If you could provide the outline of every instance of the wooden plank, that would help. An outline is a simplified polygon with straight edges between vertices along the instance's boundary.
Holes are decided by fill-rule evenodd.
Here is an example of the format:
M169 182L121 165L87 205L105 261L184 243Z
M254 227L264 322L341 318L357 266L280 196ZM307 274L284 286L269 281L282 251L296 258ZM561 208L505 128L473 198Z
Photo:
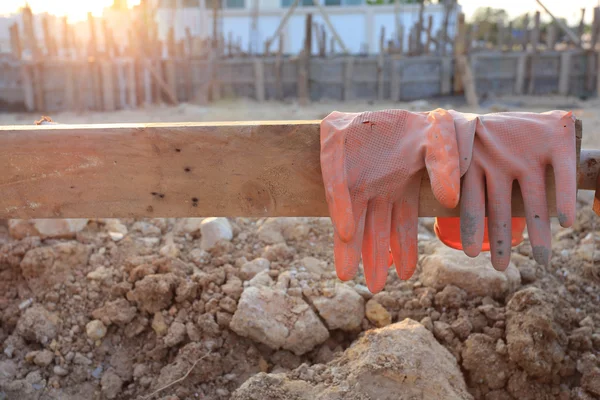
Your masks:
M429 15L426 33L426 41L424 49L425 54L429 54L431 50L431 45L433 38L432 39L433 15Z
M507 51L509 51L509 52L513 50L514 39L513 34L513 21L510 21L508 25L506 38L507 40Z
M454 48L455 62L455 71L459 71L458 64L458 56L464 55L466 51L465 47L466 27L465 20L465 16L462 12L458 19L457 34L455 40ZM454 92L459 93L463 91L463 83L462 78L459 74L455 74L454 83Z
M535 89L536 72L535 67L537 56L539 42L540 36L540 18L541 14L539 11L535 13L534 22L534 26L531 37L531 56L529 59L529 77L528 94L531 95L534 93Z
M138 102L137 88L136 71L136 64L134 59L130 59L126 64L126 70L128 90L128 105L133 109L137 108Z
M160 88L167 96L171 104L178 104L176 93L173 92L171 87L166 83L155 68L151 61L147 58L145 61L147 69L150 73L155 82L157 83Z
M123 59L115 60L116 75L117 81L117 86L119 97L119 101L118 108L123 109L127 109L127 91L126 64Z
M114 81L113 70L113 66L112 61L104 60L99 63L101 73L102 89L103 111L112 111L116 110L115 95Z
M572 53L568 51L560 53L560 61L559 84L559 94L567 96L569 94L570 78L571 77Z
M174 56L166 60L165 61L166 84L169 89L169 91L174 97L174 101L178 102L177 96L178 92L177 77L177 73L176 62ZM173 102L173 97L169 100ZM175 50L173 47L173 51Z
M557 31L556 26L553 22L547 26L546 37L546 45L548 50L554 50L554 48L556 43Z
M306 14L305 25L304 47L298 59L298 99L300 105L307 105L310 101L310 95L309 78L312 43L312 35L311 31L312 27L312 14Z
M425 1L421 1L419 4L418 20L415 29L415 50L418 55L423 54L422 34L424 27L424 15Z
M567 36L572 42L578 46L581 46L581 41L579 37L561 20L556 18L550 11L542 2L541 0L536 0L537 2L546 12L560 28Z
M33 79L33 66L25 63L22 63L20 72L21 76L24 95L24 101L25 107L27 112L32 112L36 109L35 99L35 95Z
M31 53L33 59L35 60L39 59L41 55L39 47L37 43L34 26L33 20L33 16L31 8L27 5L23 10L22 14L24 29L24 34L26 47Z
M72 41L71 42L72 36L70 30L71 30L68 22L68 18L67 17L63 17L62 22L62 33L63 35L62 39L63 39L62 43L63 53L64 57L68 58L72 57L71 53Z
M353 91L353 87L354 83L353 79L354 61L354 57L347 57L344 64L344 73L343 96L343 101L349 101L354 98Z
M577 35L577 36L581 42L582 38L582 37L584 33L585 21L585 14L586 10L585 8L581 8L581 13L580 22L578 26Z
M259 102L265 102L265 82L264 65L263 60L259 58L255 58L254 61L255 88L256 100Z
M349 53L341 37L338 33L335 27L332 23L325 8L321 5L319 1L312 2L317 8L321 14L321 16L328 27L332 35L340 46L341 49L344 54L348 54Z
M19 31L19 27L17 23L14 23L9 29L11 48L11 53L16 60L21 60L22 56L22 46Z
M385 63L384 53L385 51L385 26L381 27L379 42L379 50L377 60L377 96L380 101L384 99L384 83L385 69L384 71Z
M529 42L530 30L528 29L529 23L529 15L527 12L524 16L524 23L525 34L522 36L521 41L521 46L523 51L526 51Z
M281 33L278 43L279 43L277 54L275 60L275 94L277 100L283 100L284 98L283 84L282 80L283 66L283 59L282 61L283 53L284 37Z
M88 22L90 31L90 35L88 52L88 56L90 56L96 58L98 57L98 51L96 33L95 24L93 16L91 12L88 12Z
M598 52L597 54L596 52L597 62L596 64L597 68L596 73L597 71L596 77L597 81L596 88L596 95L599 96L600 96L600 52Z
M522 53L517 57L516 72L514 94L518 95L522 95L524 92L525 79L526 75L528 55L527 53Z
M186 124L66 125L18 126L0 126L0 185L3 194L0 198L0 219L17 218L107 218L244 216L248 217L285 216L328 216L320 164L320 121L272 121L256 122ZM419 217L458 216L459 206L453 210L444 209L435 199L426 176L421 183ZM546 178L550 214L556 216L553 173L549 173ZM520 193L516 190L513 194L513 216L524 216ZM578 180L580 188L593 189L588 181L584 177ZM581 124L577 123L578 144L581 138Z
M390 88L390 101L397 101L401 100L401 83L402 71L397 69L396 65L401 61L397 58L392 58L390 64L390 73L391 79Z
M441 87L440 91L441 95L450 95L452 88L452 57L447 56L442 58L441 75L440 81L441 83Z
M44 70L44 65L42 61L34 62L32 66L33 72L33 81L35 97L35 105L36 111L41 112L45 112L45 93Z
M479 103L478 98L476 91L475 82L471 67L469 60L466 55L458 55L457 58L457 64L458 72L462 77L467 103L470 107L478 107Z
M76 79L75 73L77 68L77 64L72 62L67 62L64 67L64 73L65 85L64 89L65 93L65 105L68 110L74 110L76 106L75 94L76 88L75 78Z
M506 29L502 20L500 18L497 23L498 29L498 48L500 51L504 51L505 39L506 33Z

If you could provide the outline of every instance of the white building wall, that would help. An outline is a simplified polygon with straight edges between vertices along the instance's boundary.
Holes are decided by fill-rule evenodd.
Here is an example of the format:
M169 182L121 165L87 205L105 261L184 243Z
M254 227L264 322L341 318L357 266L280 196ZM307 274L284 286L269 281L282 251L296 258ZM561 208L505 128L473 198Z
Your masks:
M365 44L371 54L379 52L379 39L381 27L385 27L385 41L395 38L396 25L394 11L394 6L362 6L329 6L325 7L333 26L341 37L349 52L358 53ZM162 40L166 39L170 25L174 26L176 41L185 38L185 27L189 27L193 35L208 38L212 33L212 11L201 8L183 9L159 9L157 16L159 28L159 36ZM284 53L297 54L303 47L306 14L312 13L314 22L326 25L328 45L332 36L317 7L298 7L282 31L285 38ZM242 39L242 47L247 50L249 46L252 11L248 0L244 9L222 9L222 32L226 40L231 34L235 42L240 36ZM258 48L262 50L265 40L274 34L280 21L289 9L280 7L280 0L261 0L258 23L259 39ZM402 6L399 16L400 23L404 29L404 47L407 48L409 31L418 20L419 5L410 4ZM433 29L434 35L443 24L444 10L443 5L427 5L425 15L425 23L429 15L433 16ZM453 36L457 16L459 11L455 10L450 19L448 35ZM313 51L317 52L317 42L313 39ZM274 42L272 50L278 45Z

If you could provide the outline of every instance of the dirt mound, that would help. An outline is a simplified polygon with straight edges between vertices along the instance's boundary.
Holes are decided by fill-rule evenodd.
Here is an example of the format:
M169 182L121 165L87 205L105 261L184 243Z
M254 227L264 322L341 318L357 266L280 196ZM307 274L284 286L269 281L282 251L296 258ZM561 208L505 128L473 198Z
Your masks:
M299 398L396 398L401 389L426 398L523 399L585 399L600 395L600 283L595 251L594 221L588 204L581 207L576 228L555 230L552 265L545 269L533 261L528 240L514 250L513 264L505 275L491 270L483 257L475 261L445 247L433 236L431 219L420 220L420 264L413 279L401 282L392 268L384 292L369 294L362 275L344 284L336 278L333 264L331 224L329 218L249 219L203 219L92 220L68 237L11 236L7 224L0 224L0 399L47 399L56 398L141 399L152 394L157 399Z

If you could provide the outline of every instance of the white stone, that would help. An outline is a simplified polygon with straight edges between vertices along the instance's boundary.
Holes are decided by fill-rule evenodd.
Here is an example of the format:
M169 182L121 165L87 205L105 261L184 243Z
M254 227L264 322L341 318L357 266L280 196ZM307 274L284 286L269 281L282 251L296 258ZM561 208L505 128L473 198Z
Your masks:
M204 250L210 250L221 240L229 241L233 238L233 234L231 225L227 218L218 217L211 217L203 220L201 224L201 248Z
M239 335L264 344L273 349L277 350L281 348L292 351L297 355L303 355L328 339L329 332L315 313L301 298L289 296L282 291L260 286L262 287L247 287L243 292L237 308L229 327Z
M489 253L482 253L476 258L470 258L461 251L452 249L440 244L432 254L424 257L422 261L422 272L420 278L424 285L440 290L449 285L456 286L475 296L489 296L495 298L503 298L508 294L514 292L521 284L520 272L511 262L505 272L496 271L492 266Z
M102 339L107 333L107 329L105 325L99 320L91 320L86 326L86 333L89 338L95 341Z

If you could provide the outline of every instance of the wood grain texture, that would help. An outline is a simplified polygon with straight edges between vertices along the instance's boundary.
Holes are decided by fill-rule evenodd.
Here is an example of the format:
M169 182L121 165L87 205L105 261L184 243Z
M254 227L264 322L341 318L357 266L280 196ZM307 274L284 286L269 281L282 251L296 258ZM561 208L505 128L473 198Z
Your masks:
M271 121L257 122L190 124L3 126L0 130L0 218L87 218L241 216L253 217L276 216L328 216L320 167L319 121ZM444 209L433 197L428 179L424 178L420 195L420 216L457 216L459 207L453 210ZM579 170L591 176L600 164L600 154L596 152L586 158L597 157ZM554 181L550 173L547 178L551 216L555 214ZM524 211L519 191L513 193L513 215L522 216ZM595 185L595 179L581 178L578 184L585 185ZM578 150L581 137L581 125L578 121Z

